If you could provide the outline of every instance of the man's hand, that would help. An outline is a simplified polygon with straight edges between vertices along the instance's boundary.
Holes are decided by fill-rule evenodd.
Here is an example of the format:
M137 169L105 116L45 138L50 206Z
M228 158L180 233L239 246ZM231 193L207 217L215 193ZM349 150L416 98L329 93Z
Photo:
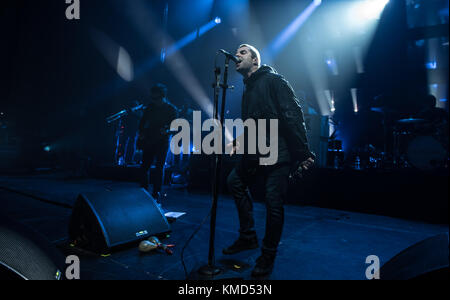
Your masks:
M314 163L314 159L312 158L308 158L308 159L300 163L297 168L294 172L290 174L289 179L294 183L303 178L303 171L305 171L313 167Z
M311 168L312 168L315 162L314 159L310 158L306 159L308 160L302 162L301 164L300 162L300 166L303 170L307 170Z

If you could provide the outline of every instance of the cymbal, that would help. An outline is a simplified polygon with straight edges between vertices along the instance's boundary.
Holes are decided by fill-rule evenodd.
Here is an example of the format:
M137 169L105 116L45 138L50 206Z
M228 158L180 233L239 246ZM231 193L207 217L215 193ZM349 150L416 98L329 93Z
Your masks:
M383 113L393 113L396 111L392 109L387 107L371 107L370 110L374 112Z
M382 108L380 107L373 107L372 106L371 111L378 112L382 113L386 111Z
M397 121L397 123L404 124L416 124L425 122L425 120L424 119L412 118L409 118L405 119L401 119Z

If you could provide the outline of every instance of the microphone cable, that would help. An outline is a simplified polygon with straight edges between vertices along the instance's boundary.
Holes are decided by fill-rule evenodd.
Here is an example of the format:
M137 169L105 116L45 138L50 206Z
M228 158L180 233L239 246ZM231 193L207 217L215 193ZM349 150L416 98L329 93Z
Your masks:
M210 216L211 214L211 210L210 210L206 217L205 217L199 225L191 235L186 242L182 249L181 254L181 261L184 271L185 275L185 279L188 280L189 275L184 261L184 252L186 248L194 237L198 232L206 221Z

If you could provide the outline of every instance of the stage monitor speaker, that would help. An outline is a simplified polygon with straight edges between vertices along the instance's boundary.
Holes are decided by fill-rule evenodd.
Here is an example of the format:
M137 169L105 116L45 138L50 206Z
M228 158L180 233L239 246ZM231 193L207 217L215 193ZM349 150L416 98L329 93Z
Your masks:
M64 267L65 260L61 253L58 252L47 239L24 225L2 216L0 218L0 280L58 280L62 279L63 275L61 271Z
M449 273L449 238L448 233L444 233L426 239L404 250L395 256L383 265L380 270L380 279L385 280L399 280L422 279L448 279Z
M145 189L122 189L122 190L98 192L94 193L84 193L79 195L73 209L69 224L69 237L78 247L99 253L103 253L114 247L141 240L153 235L157 235L170 232L170 226L166 218L156 202Z

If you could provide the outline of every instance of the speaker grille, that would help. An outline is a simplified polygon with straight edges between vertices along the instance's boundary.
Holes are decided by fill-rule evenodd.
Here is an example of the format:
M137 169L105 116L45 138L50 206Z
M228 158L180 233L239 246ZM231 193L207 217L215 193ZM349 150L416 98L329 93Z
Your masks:
M29 280L52 280L59 279L60 272L48 256L33 242L29 239L10 229L0 226L0 263L5 267L14 272L22 278Z

